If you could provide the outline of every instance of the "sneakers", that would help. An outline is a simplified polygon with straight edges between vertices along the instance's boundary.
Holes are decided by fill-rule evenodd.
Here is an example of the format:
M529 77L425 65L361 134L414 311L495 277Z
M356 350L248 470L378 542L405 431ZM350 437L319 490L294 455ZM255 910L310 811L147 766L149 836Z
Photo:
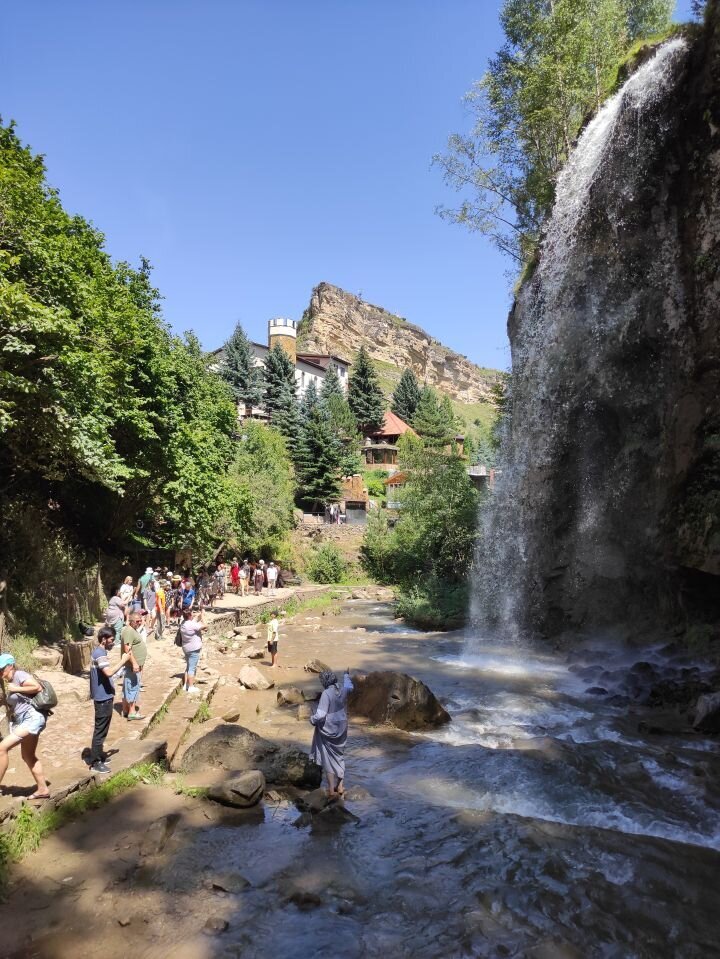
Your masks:
M201 695L201 690L197 688L197 687L193 685L188 690L188 695Z
M112 770L106 763L102 762L97 762L90 765L90 770L95 773L106 774L110 774Z

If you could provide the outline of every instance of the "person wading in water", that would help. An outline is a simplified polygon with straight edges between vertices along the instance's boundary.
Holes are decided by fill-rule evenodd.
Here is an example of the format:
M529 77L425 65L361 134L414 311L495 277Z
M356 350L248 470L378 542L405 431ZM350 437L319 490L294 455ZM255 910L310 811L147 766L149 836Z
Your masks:
M329 798L343 797L345 768L344 752L347 739L348 721L346 706L348 693L354 688L348 672L344 676L341 688L334 672L324 671L319 676L323 689L317 708L310 718L311 724L315 727L310 755L311 760L322 767L327 780Z

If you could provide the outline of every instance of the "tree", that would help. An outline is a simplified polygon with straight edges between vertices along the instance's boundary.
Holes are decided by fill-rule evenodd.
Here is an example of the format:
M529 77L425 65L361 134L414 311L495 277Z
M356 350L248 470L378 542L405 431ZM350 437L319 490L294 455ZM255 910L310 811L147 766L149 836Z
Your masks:
M313 410L319 404L319 399L317 389L313 379L307 387L300 403L300 411L302 420L306 422Z
M380 429L384 423L385 398L379 385L377 374L363 345L357 353L350 372L348 390L348 401L351 409L361 430L369 433Z
M474 119L471 133L451 135L447 153L434 158L446 182L464 197L455 209L437 208L442 217L488 236L499 249L520 264L527 261L535 251L543 222L553 207L556 179L587 116L596 110L615 82L619 62L635 40L669 29L672 0L505 0L500 17L506 40L489 65L488 71L464 98Z
M420 393L420 397L413 420L412 425L428 446L442 448L453 443L457 434L457 422L448 397L440 398L435 390L431 387L424 387Z
M420 389L414 373L410 368L405 368L398 384L393 394L392 404L391 408L394 413L407 423L411 422L416 410L420 397Z
M296 400L296 386L295 367L287 353L280 344L275 344L269 351L264 362L264 388L263 405L272 422L274 413L280 408L287 409L291 397Z
M340 459L339 464L342 476L352 475L359 471L361 463L360 458L360 449L362 445L362 437L357 428L357 422L346 398L342 395L333 394L321 404L326 413L328 424L333 435L340 448Z
M300 501L314 508L321 507L338 499L340 490L342 451L340 444L333 433L325 411L319 404L312 411L303 428L296 463L298 494Z
M330 396L337 396L345 398L346 394L334 365L330 365L327 370L321 387L319 396L322 402L326 402Z
M227 382L236 401L240 406L251 409L260 405L263 393L262 375L260 369L255 366L251 345L241 325L238 323L232 335L225 344L223 352L223 359L220 369L220 375Z

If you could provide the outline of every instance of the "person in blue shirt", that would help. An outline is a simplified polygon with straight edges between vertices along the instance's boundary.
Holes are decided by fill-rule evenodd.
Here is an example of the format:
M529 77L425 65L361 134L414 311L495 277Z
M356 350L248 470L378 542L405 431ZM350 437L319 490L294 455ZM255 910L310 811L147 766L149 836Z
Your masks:
M105 740L108 734L113 713L115 693L114 677L130 659L130 653L124 653L117 664L112 665L109 656L114 644L114 630L109 627L102 627L97 633L97 644L91 653L90 670L90 693L94 703L95 713L93 736L88 763L92 772L106 774L112 772L106 762L106 756L103 749Z
M195 593L194 584L192 579L187 579L181 593L182 610L192 610L195 598Z

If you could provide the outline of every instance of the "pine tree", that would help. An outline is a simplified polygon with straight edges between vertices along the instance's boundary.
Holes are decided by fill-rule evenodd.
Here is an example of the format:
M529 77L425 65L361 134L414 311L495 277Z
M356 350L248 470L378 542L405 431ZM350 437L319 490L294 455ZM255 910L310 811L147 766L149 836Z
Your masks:
M319 402L318 392L314 380L311 380L300 402L300 413L303 421L308 420L312 412Z
M362 445L362 437L358 430L357 422L347 400L344 395L339 396L334 394L321 404L325 412L330 428L341 449L340 469L343 476L352 475L360 470L361 463L360 456L360 449Z
M414 373L411 369L405 368L393 395L391 410L406 423L410 423L415 413L420 397L420 389Z
M319 404L313 410L303 427L301 440L298 447L296 470L299 499L312 507L321 507L338 499L340 490L342 449L333 433L326 412Z
M298 402L294 394L285 384L276 399L276 407L272 417L272 425L284 438L291 461L296 464L299 459L303 436L304 423Z
M264 363L264 407L272 422L275 411L281 407L288 407L288 393L296 401L296 389L295 368L290 358L281 345L277 344L270 349Z
M341 383L335 367L331 364L327 371L319 394L321 401L326 402L330 396L334 395L345 398L345 391Z
M348 399L350 407L356 418L358 424L363 432L373 432L380 429L384 423L385 398L379 385L377 374L364 347L361 347L356 356L349 376Z
M456 432L456 420L448 397L441 399L432 387L424 387L421 391L417 408L411 425L430 447L443 447L453 442Z
M248 408L258 407L261 402L263 389L262 378L262 371L254 365L254 359L249 341L241 325L238 323L232 335L225 344L222 364L219 371L221 377L228 383L236 401L240 406Z

